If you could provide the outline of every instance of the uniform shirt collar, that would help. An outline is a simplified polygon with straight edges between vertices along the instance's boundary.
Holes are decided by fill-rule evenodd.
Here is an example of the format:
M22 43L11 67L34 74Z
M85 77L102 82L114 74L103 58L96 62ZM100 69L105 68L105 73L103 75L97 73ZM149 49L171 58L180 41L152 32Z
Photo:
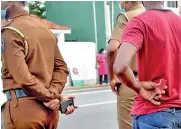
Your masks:
M141 4L137 4L130 9L130 11L133 10L135 10L139 8L144 8L144 6L140 3Z
M22 9L15 7L12 9L7 10L7 12L6 19L9 20L14 19L20 16L29 15L28 11L25 10L21 8Z
M164 9L166 8L162 9L150 9L148 10L153 10L157 11L168 12L172 10L168 9Z

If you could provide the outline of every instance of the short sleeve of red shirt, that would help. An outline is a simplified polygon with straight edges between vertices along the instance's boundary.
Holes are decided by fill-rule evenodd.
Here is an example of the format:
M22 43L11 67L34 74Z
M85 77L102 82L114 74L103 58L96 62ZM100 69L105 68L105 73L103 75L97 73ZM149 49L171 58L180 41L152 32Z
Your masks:
M144 34L144 29L143 22L137 18L136 17L134 18L129 22L128 23L126 26L126 28L124 30L122 37L121 43L130 43L134 45L138 50L142 47Z

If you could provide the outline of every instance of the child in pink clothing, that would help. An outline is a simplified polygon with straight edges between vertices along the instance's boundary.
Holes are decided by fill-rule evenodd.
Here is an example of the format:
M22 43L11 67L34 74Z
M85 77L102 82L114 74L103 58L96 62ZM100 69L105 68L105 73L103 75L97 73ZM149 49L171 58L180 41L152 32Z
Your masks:
M98 71L99 77L99 84L102 85L103 81L102 83L103 74L104 76L104 80L107 85L108 83L108 73L107 68L106 57L105 50L102 48L99 53L96 57L96 59L99 65Z

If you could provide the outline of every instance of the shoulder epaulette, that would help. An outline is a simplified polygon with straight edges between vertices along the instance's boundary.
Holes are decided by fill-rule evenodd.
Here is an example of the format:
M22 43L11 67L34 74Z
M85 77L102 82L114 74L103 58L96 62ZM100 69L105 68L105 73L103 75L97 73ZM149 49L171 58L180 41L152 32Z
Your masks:
M125 14L127 13L122 13L122 12L118 14L117 19L118 19L120 15L124 15L129 22L129 19L127 15Z
M27 40L23 34L22 32L21 32L17 29L13 27L9 26L3 26L3 28L1 28L1 31L9 29L7 30L10 30L16 32L22 39L24 43L24 49L25 59L27 57L28 51L28 44Z
M7 19L5 23L1 28L1 32L5 29L3 28L9 26L12 22L14 20L10 19L8 21Z

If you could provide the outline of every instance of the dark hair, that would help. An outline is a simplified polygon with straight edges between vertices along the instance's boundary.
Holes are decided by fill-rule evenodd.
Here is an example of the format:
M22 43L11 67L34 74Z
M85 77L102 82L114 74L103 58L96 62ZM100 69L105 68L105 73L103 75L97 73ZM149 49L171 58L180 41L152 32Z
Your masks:
M101 48L99 52L100 53L102 53L104 50L104 48Z
M19 1L25 6L26 5L26 1Z

